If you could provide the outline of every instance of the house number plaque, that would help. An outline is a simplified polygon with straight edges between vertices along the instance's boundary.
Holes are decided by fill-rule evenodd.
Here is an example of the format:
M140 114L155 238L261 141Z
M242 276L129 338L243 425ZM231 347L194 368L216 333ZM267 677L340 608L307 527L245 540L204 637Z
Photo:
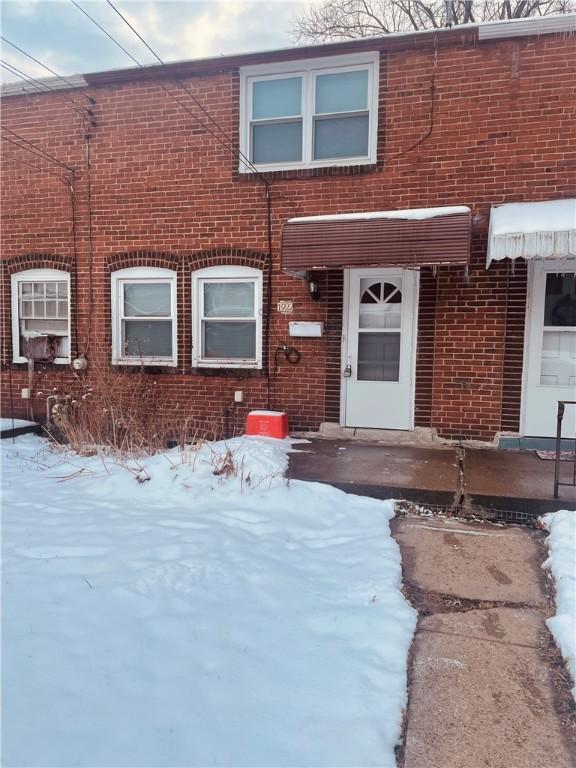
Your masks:
M290 300L280 300L277 304L277 311L285 315L292 314L294 310L294 302Z

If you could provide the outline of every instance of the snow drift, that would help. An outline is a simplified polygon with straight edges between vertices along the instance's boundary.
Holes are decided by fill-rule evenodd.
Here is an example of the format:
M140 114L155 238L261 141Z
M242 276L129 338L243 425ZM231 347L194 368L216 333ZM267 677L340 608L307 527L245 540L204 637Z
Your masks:
M284 480L290 442L245 438L205 447L184 457L176 450L145 459L127 469L106 460L54 453L40 437L27 436L3 442L4 586L3 670L4 674L3 764L20 766L392 766L406 700L407 655L415 625L415 613L402 596L400 553L389 532L393 504L350 495L324 485ZM212 474L224 461L226 447L233 451L236 475Z
M572 679L576 683L576 511L564 510L544 515L541 519L549 533L547 541L550 554L543 567L550 569L555 581L556 589L556 615L546 622L568 666ZM571 690L576 701L576 684Z

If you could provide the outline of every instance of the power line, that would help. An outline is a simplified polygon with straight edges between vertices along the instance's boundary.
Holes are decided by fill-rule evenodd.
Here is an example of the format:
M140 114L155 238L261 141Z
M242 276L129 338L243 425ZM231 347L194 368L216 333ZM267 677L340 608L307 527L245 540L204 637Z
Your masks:
M106 0L108 4L113 10L131 30L152 54L157 60L160 64L164 64L163 60L159 56L151 47L146 41L134 27L125 17L114 5L110 0Z
M235 150L233 146L233 141L230 136L205 108L197 98L179 78L174 81L183 89L209 120L215 124L230 144L226 148L233 153L236 152L239 158L259 176L268 189L269 184L268 180L264 177L247 157L239 149ZM147 42L143 37L110 0L106 0L107 3L153 55L160 64L164 65L165 63L153 48ZM199 119L193 115L198 121L202 125ZM185 108L183 104L179 103Z
M86 118L88 110L78 106L72 101L68 100L56 95L55 90L46 84L36 79L2 59L0 59L0 66L14 74L22 78L26 81L36 86L36 88L45 89L40 92L50 92L54 94L54 97L68 108L79 114L82 118Z
M63 176L53 171L51 171L23 160L20 158L12 157L8 155L2 155L5 161L14 162L27 166L39 172L47 174L55 177L63 181Z
M79 87L72 82L56 72L48 66L28 53L24 50L0 34L0 40L1 40L30 59L37 64L42 67L53 75L72 88L76 88Z
M79 10L95 25L118 47L138 66L141 67L144 66L128 51L99 23L74 0L69 1Z
M24 150L26 152L30 152L30 154L40 158L40 160L44 160L44 162L52 162L52 161L30 148L18 143L12 139L9 139L8 136L0 136L0 139L14 145L14 146ZM72 173L72 168L70 168L59 161L58 161L52 165L57 165L69 172Z
M44 150L39 146L30 141L17 133L11 129L3 125L1 125L2 130L6 131L17 138L44 155L46 159L47 159L59 165L69 171L73 171L73 168L64 163L49 153ZM27 147L21 147L25 149Z
M163 90L167 93L211 135L234 156L235 155L260 178L266 188L269 189L269 182L246 156L241 150L235 148L232 139L222 127L210 114L192 92L178 79L174 79L175 84L182 88L207 117L219 130L227 140L228 144L223 141L214 131L182 102L175 94L160 83ZM161 65L166 64L161 58L134 27L114 5L110 0L106 0L108 4L146 47ZM78 5L77 0L69 0L82 12L113 42L131 58L141 69L145 66L131 54L106 30Z

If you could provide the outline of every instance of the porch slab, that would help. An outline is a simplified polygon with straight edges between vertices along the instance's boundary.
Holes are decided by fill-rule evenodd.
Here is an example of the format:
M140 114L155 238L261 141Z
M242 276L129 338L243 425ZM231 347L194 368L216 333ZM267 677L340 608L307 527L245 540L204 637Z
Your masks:
M385 499L389 498L404 499L421 504L449 506L458 505L478 506L498 510L514 511L537 515L564 508L576 508L576 487L560 487L559 500L553 499L554 461L541 459L534 453L507 450L444 446L403 445L341 439L328 439L318 437L299 445L290 458L289 476L295 479L328 483L347 492ZM561 480L569 482L573 464L567 461L561 464Z
M431 447L392 445L354 440L311 439L308 444L299 445L297 451L291 454L289 473L295 479L328 483L347 491L379 498L400 498L432 504L452 504L459 487L459 473L456 450L452 447Z
M491 500L505 498L510 498L511 508L517 508L515 501L525 499L547 501L553 500L554 460L542 460L534 452L484 449L465 450L464 464L463 489L465 495L472 503L482 506L493 506ZM576 504L576 487L562 486L559 490L558 509L563 506ZM569 482L574 463L562 460L560 470L560 482Z

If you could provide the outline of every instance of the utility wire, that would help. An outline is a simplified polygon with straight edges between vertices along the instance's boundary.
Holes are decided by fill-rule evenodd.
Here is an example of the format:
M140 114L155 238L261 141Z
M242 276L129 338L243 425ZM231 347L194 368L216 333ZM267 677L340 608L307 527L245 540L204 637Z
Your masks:
M69 1L79 10L96 26L118 47L138 66L141 67L144 66L126 49L98 22L87 12L74 0Z
M258 170L249 159L245 156L241 150L234 148L232 139L222 126L214 119L197 98L180 79L175 79L175 83L185 91L192 100L203 113L219 130L226 139L229 144L226 144L199 118L169 91L164 86L164 90L170 94L189 114L223 146L233 154L237 154L244 164L252 170L261 180L266 188L269 189L269 182ZM139 39L156 59L160 65L166 64L161 58L142 36L110 0L106 0L106 2ZM138 62L139 67L144 66ZM70 0L75 4L75 0ZM131 56L132 60L136 59Z
M151 47L146 41L134 27L126 18L114 5L110 0L107 0L107 3L122 20L131 30L152 54L157 60L160 64L164 64L163 60L159 56Z
M9 143L34 155L46 162L52 162L57 165L63 168L68 172L72 172L73 169L59 161L52 161L43 155L38 152L11 139L6 136L0 136L0 139Z
M41 147L37 145L25 138L20 135L11 129L3 125L1 125L2 130L6 131L18 139L24 142L45 156L45 158L61 166L69 171L73 171L73 168L59 160L55 157L41 148ZM22 148L26 149L26 147L22 147Z
M39 172L51 175L63 181L65 177L53 171L51 171L23 160L19 158L4 154L2 157L5 161L11 162L15 162L29 167Z
M83 119L87 117L86 110L68 99L65 99L57 95L55 90L46 84L32 77L26 73L2 59L0 59L0 66L30 83L36 86L36 92L38 88L43 89L39 92L51 92L57 100L80 115Z
M72 88L78 88L78 85L73 83L72 82L56 72L48 66L3 36L0 34L0 40L7 44L49 72L63 82Z

